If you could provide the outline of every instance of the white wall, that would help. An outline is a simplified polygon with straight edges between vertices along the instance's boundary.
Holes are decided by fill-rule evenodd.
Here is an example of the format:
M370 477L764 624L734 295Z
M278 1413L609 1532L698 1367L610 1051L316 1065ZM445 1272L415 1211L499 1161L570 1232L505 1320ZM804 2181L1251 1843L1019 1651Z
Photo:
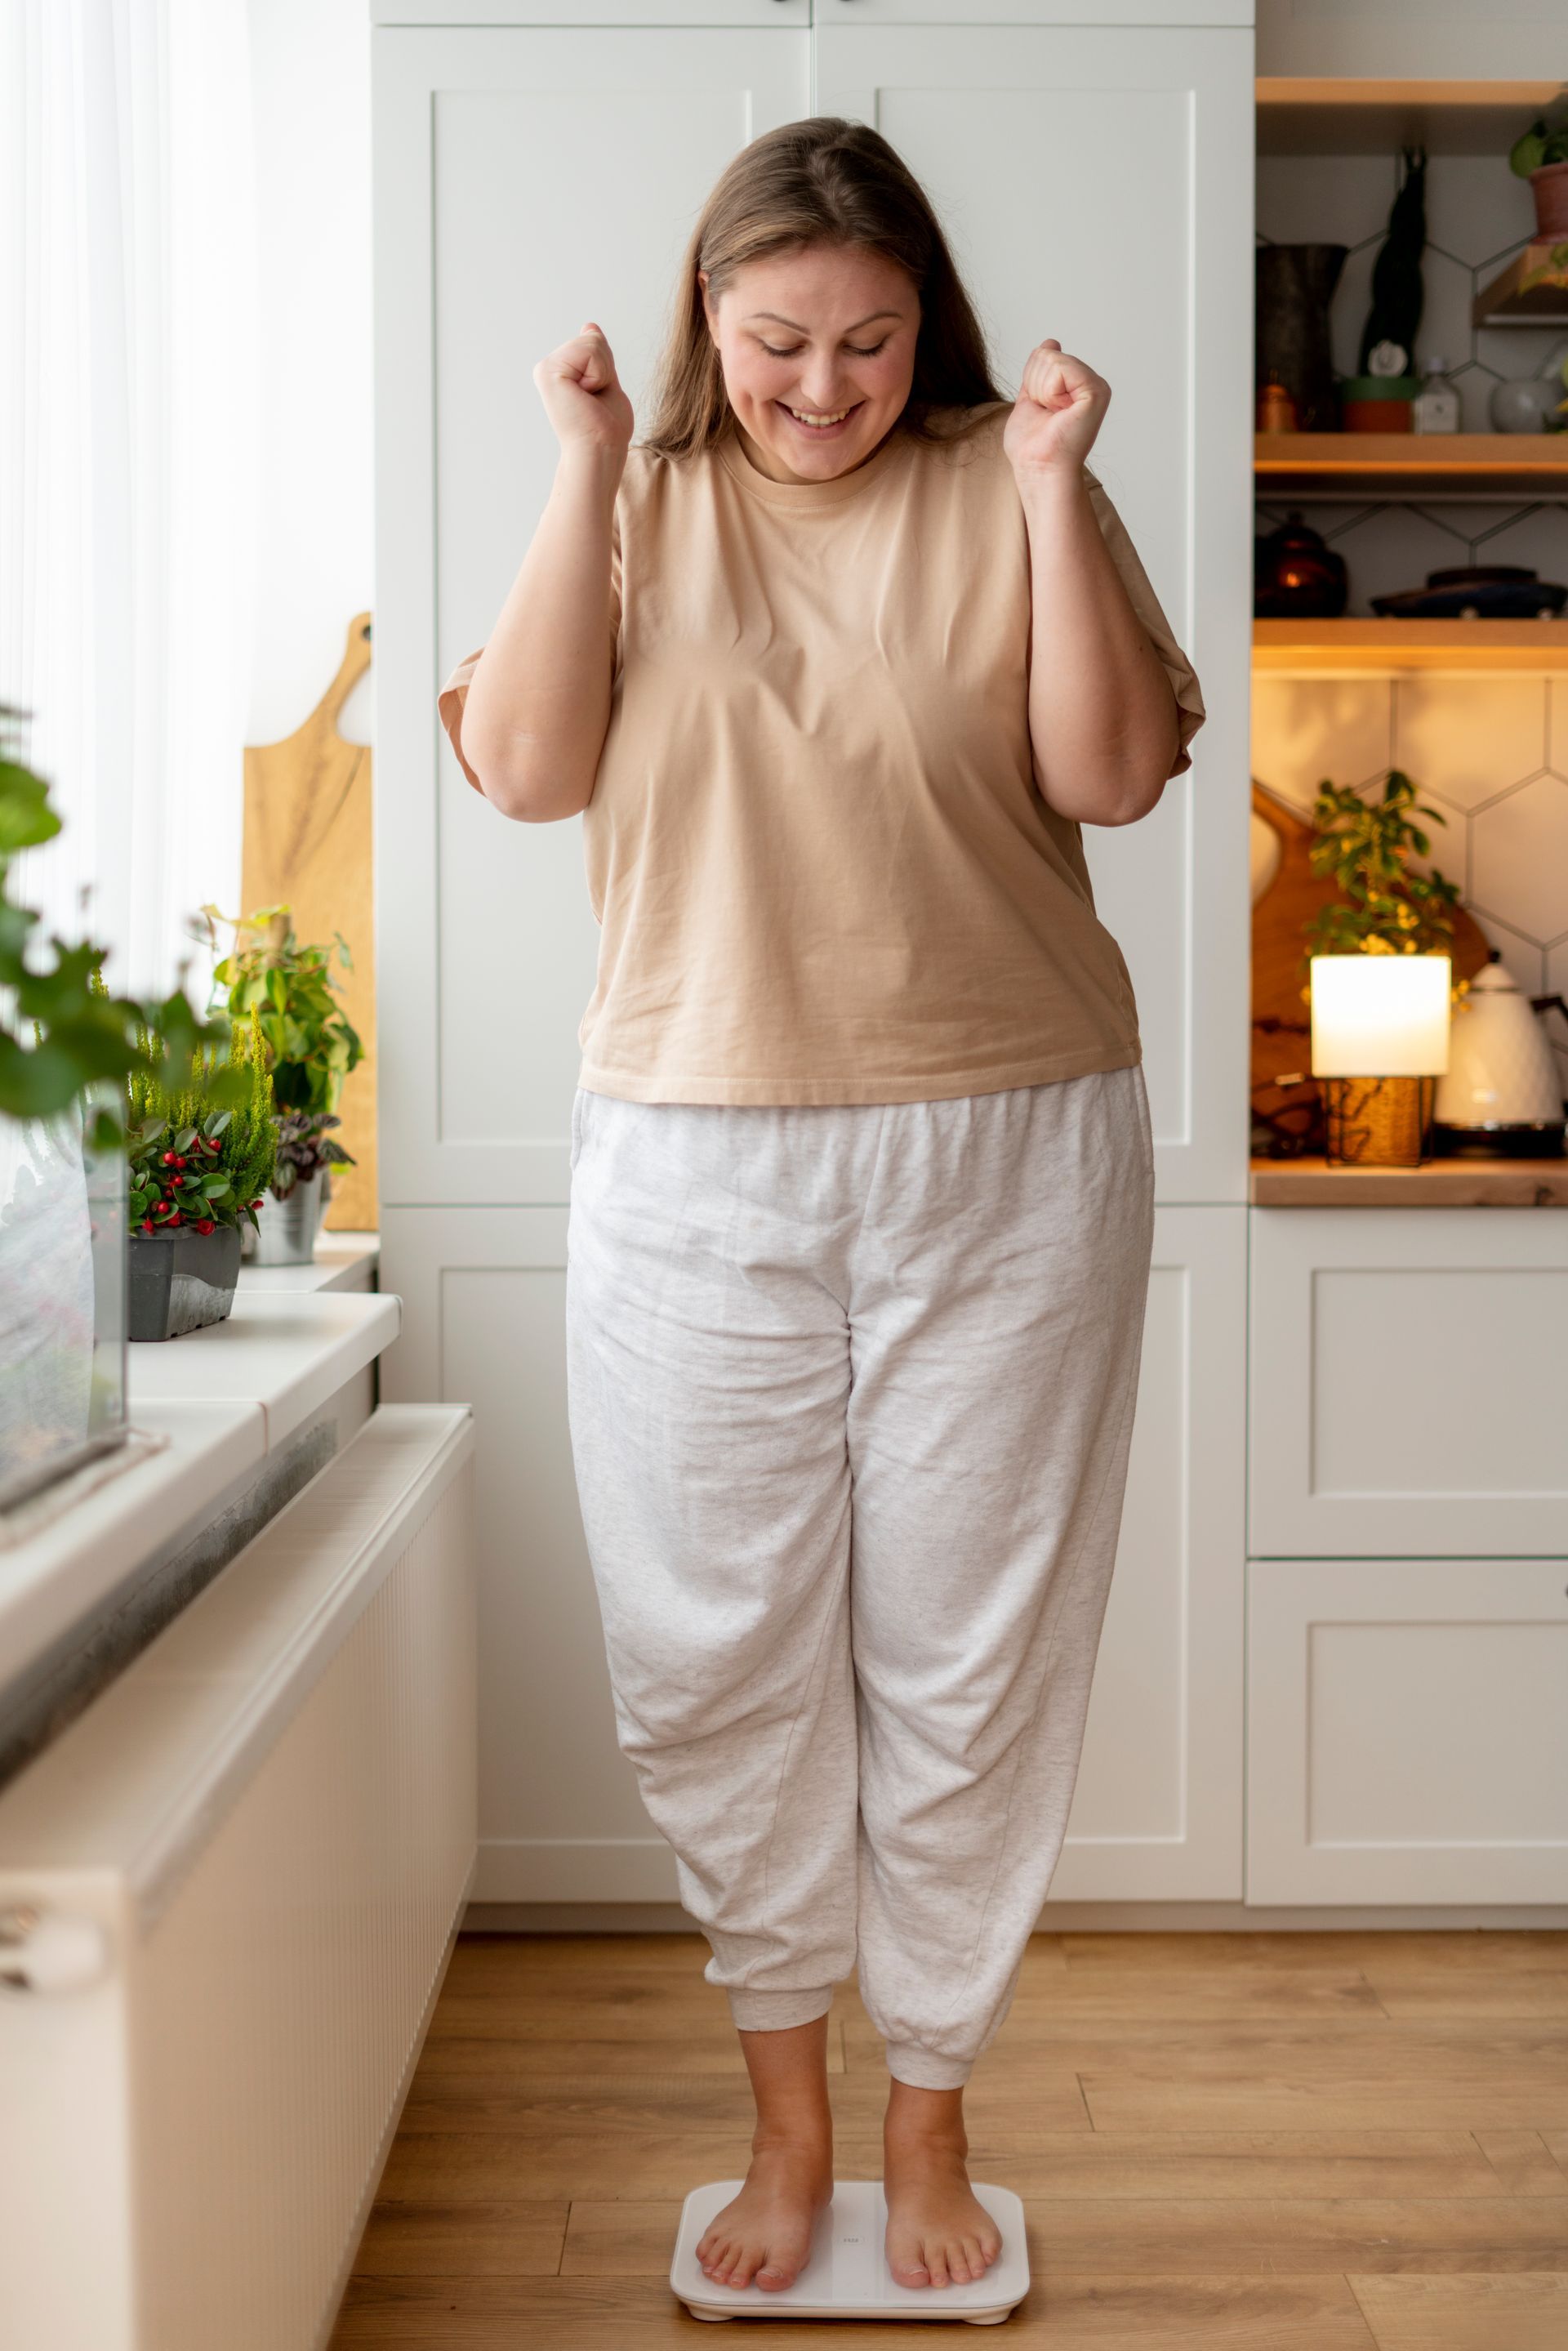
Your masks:
M313 708L337 669L350 620L373 601L369 19L368 0L249 0L256 153L262 445L256 630L247 741L261 745L290 734ZM371 738L371 679L365 680L345 710L342 731L358 740Z

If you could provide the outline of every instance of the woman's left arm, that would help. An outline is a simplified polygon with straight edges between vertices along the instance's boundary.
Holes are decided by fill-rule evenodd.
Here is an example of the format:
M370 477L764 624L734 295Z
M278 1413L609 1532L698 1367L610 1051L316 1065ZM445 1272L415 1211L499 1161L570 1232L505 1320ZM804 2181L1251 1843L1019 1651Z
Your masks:
M1068 819L1110 826L1135 821L1155 807L1182 750L1178 701L1168 673L1130 600L1095 512L1083 467L1110 400L1110 387L1049 340L1033 351L1002 442L1017 482L1027 526L1032 590L1029 725L1041 793L1052 809Z

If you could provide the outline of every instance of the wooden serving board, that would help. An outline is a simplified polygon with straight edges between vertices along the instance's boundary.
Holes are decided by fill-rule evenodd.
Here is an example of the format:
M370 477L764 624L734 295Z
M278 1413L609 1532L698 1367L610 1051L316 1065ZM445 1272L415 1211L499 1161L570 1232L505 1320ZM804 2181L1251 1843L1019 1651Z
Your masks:
M303 942L328 942L340 930L354 959L351 972L332 965L343 1008L364 1042L365 1057L345 1082L336 1135L357 1165L335 1170L326 1225L336 1230L374 1230L378 1226L373 881L372 758L369 746L348 742L337 724L349 693L371 664L371 615L364 611L351 622L340 667L320 702L298 729L283 742L245 748L241 914L278 903L291 906L296 936Z

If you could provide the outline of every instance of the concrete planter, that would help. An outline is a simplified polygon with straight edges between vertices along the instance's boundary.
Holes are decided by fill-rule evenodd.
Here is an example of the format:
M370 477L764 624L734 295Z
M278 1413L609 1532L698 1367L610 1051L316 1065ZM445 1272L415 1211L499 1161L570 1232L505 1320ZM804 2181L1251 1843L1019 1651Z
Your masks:
M129 1241L128 1338L136 1342L162 1341L225 1320L232 1311L241 1257L241 1237L237 1227L221 1227L206 1236L183 1227L172 1232L131 1235Z
M258 1266L284 1266L311 1263L324 1207L325 1177L321 1173L296 1181L289 1192L281 1198L269 1189L265 1195L263 1206L256 1211L257 1229L245 1232L244 1261Z

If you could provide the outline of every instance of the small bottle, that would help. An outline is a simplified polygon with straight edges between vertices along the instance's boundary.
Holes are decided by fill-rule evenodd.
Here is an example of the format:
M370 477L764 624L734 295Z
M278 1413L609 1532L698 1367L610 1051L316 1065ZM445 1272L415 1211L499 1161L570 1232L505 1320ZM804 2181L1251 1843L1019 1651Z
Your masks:
M1428 357L1418 394L1413 402L1412 429L1416 434L1457 434L1460 431L1461 409L1459 392L1447 373L1447 359L1436 354Z

